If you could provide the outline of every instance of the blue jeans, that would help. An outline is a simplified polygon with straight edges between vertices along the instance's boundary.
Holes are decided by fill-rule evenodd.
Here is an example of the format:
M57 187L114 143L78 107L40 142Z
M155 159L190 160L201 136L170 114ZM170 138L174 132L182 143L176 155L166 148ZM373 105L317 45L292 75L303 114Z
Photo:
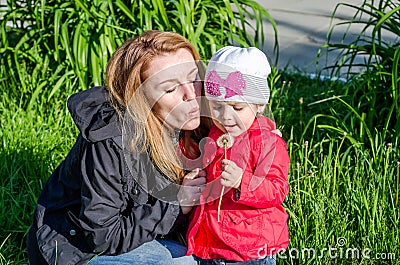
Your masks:
M146 243L131 251L130 252L115 256L97 256L89 262L89 265L187 265L197 265L197 263L192 256L186 256L187 248L184 246L174 241L163 239L158 239Z
M195 258L199 263L201 265L250 265L276 265L276 255L272 255L267 257L263 259L253 260L251 260L244 262L227 261L223 259L217 259L207 260L196 257Z

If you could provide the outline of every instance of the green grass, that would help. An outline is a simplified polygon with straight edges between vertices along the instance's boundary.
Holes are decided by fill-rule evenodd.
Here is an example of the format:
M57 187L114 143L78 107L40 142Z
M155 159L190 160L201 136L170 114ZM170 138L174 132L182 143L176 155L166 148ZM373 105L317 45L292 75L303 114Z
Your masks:
M25 111L16 104L10 104L5 107L2 103L0 121L1 125L0 136L1 145L0 152L0 222L2 226L0 233L0 264L21 264L26 261L23 255L25 247L25 236L32 217L37 198L45 181L65 155L71 146L76 135L76 130L72 125L72 119L67 114L65 104L60 104L48 107L44 106L39 107L46 115L33 111Z
M290 244L289 250L283 254L289 259L281 259L279 264L360 264L400 264L399 231L400 220L399 183L400 155L398 138L394 138L395 132L391 131L391 137L387 137L387 133L372 131L370 136L361 136L359 115L345 104L351 91L360 87L362 83L346 83L314 80L299 74L284 74L279 79L273 90L272 105L276 122L280 126L287 141L291 164L289 176L290 193L284 204L289 213ZM345 254L348 249L371 250L369 258L353 259ZM378 261L373 258L379 253L393 253L397 260ZM311 248L324 258L308 259L306 251L302 260L302 252ZM332 249L332 256L336 255L343 258L332 259L326 249ZM338 244L344 238L347 244ZM299 257L301 259L293 259L289 256ZM325 254L321 251L325 248Z
M397 142L390 147L381 145L377 153L377 157L372 156L371 152L359 146L350 146L344 150L342 143L349 140L344 136L329 136L321 141L311 143L306 141L302 144L289 141L290 150L292 161L289 182L290 182L291 192L285 204L290 213L289 225L291 233L291 246L301 250L305 248L313 248L320 252L324 248L356 248L360 250L368 248L374 253L382 252L399 254L399 230L393 229L399 225L398 181L399 157L398 151L392 149L399 146ZM376 264L370 260L362 259L353 261L355 265L361 261L365 264ZM348 260L331 260L332 264L347 264ZM344 246L338 246L338 238L345 238L347 242ZM330 259L327 254L321 264L327 264Z

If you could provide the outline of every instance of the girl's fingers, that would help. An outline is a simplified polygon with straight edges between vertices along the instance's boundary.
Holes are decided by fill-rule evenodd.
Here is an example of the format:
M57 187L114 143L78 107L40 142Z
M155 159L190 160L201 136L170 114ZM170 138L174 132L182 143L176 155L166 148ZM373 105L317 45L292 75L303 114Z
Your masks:
M230 161L226 159L222 159L224 160L221 160L221 168L223 171L227 171L227 169L229 165L229 163Z
M221 177L222 180L223 178L226 182L230 182L232 181L231 177L232 179L232 175L226 172L222 172Z
M221 185L222 185L226 187L233 187L234 185L234 184L231 180L223 178L221 178Z
M221 162L223 165L228 165L231 161L227 159L222 159Z
M234 172L234 167L230 165L226 165L228 166L225 166L224 170L226 173L233 174Z
M234 174L237 170L237 168L232 164L228 164L230 165L224 165L222 169L224 173L225 172L230 174Z
M222 177L220 178L229 179L230 174L225 171L223 171L220 176Z
M228 185L229 181L228 179L224 178L221 176L221 181L220 179L221 185L226 186Z

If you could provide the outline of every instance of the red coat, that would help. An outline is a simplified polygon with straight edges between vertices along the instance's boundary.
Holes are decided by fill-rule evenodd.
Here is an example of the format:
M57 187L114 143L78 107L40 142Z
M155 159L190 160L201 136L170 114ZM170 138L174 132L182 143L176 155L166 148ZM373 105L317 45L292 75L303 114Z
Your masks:
M234 145L227 152L227 158L233 161L244 170L240 191L233 189L226 189L221 205L220 222L218 222L217 209L222 186L220 183L221 165L220 161L224 158L224 149L217 146L216 141L222 133L217 127L213 126L210 131L209 137L204 147L204 161L206 167L208 184L202 196L202 204L194 209L188 231L188 255L193 254L204 259L223 258L227 260L244 261L262 258L268 255L276 254L280 250L287 248L289 240L287 222L288 216L281 204L288 193L288 177L289 158L285 143L282 138L271 132L275 127L275 123L265 117L259 117L246 132L234 138Z

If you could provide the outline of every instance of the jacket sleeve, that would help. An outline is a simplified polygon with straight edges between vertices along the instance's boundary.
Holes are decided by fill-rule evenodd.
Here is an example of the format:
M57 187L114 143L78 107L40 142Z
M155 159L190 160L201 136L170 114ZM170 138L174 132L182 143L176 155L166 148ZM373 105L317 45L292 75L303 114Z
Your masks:
M88 143L84 149L81 167L82 172L81 209L79 217L79 224L83 230L89 245L93 248L95 253L100 253L112 255L122 254L131 250L146 242L153 240L159 234L166 234L170 231L179 215L182 214L179 205L169 203L156 199L152 200L151 205L146 202L141 204L130 202L124 198L122 179L125 169L125 161L123 155L118 151L116 146L112 144L111 140L94 143ZM139 168L137 174L144 174Z
M270 134L270 137L275 140L265 141L255 149L259 154L254 171L252 172L246 172L243 177L240 189L240 192L233 193L234 199L238 203L258 208L264 208L277 206L282 204L289 191L288 182L288 178L289 158L285 142L278 136Z

